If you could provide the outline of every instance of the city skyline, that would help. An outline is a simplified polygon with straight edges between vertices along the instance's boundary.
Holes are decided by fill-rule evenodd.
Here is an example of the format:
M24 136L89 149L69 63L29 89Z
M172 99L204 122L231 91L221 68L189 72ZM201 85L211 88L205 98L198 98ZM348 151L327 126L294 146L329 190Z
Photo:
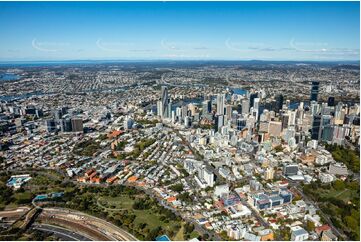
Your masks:
M359 60L359 2L229 2L225 3L213 2L112 2L101 3L97 2L42 2L18 3L0 2L0 25L3 37L0 41L0 61L50 61L73 60L239 60L284 60L307 61L328 61Z

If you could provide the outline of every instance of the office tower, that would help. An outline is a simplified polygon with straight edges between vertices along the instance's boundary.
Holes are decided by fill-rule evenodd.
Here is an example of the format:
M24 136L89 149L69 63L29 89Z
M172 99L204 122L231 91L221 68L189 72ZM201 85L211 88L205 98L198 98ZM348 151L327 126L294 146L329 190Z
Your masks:
M176 110L176 119L177 121L181 121L182 119L182 108L181 107L177 107Z
M35 112L35 116L39 118L42 117L43 117L43 111L40 109L36 109Z
M317 81L312 81L311 92L310 97L310 101L316 101L316 103L318 99L319 87L319 82Z
M256 112L259 113L259 108L260 98L255 98L253 102L253 107Z
M190 116L194 116L196 112L196 107L193 103L189 103L191 104L188 104L188 109L190 112Z
M330 115L323 115L321 116L320 127L318 140L322 140L327 138L325 137L328 137L329 133L326 133L331 131L331 129L327 127L331 127L332 116Z
M265 133L268 132L269 126L269 122L265 121L261 121L259 124L259 130L257 131Z
M250 103L248 99L243 99L242 102L242 114L248 114L250 109Z
M219 115L223 115L224 113L225 98L225 94L218 94L217 97L217 114Z
M283 114L281 118L282 122L282 129L286 129L288 127L289 119L289 115L287 114Z
M242 118L238 118L236 121L236 124L237 130L241 130L240 131L244 129L246 126L246 119Z
M276 96L276 100L275 111L278 112L281 110L282 110L284 97L282 96L284 95L280 94Z
M253 93L251 94L250 95L250 107L254 107L254 99L258 97L258 93Z
M206 100L202 102L202 112L203 114L207 114L211 112L212 111L212 107L211 102L210 100Z
M83 132L83 120L80 118L72 118L71 120L72 132Z
M171 118L172 106L172 101L170 98L168 101L168 106L166 112L167 112L167 116L165 117L170 118Z
M334 130L334 127L330 125L328 126L323 127L322 131L321 140L325 142L332 142Z
M288 165L285 165L283 171L284 175L287 176L297 175L299 169L297 164L292 164Z
M321 123L321 117L320 115L317 115L313 116L313 117L311 133L311 138L315 140L318 140L319 138L320 129Z
M288 122L288 126L294 126L296 122L296 112L294 111L288 111L288 115L289 117Z
M191 126L191 118L189 116L185 116L184 121L184 125L187 129L188 128Z
M232 106L230 105L226 105L225 111L226 110L225 114L226 118L227 121L231 120L232 112Z
M334 126L333 138L332 143L334 144L343 145L345 141L346 131L346 127L340 126Z
M335 106L335 98L331 96L328 98L328 103L327 101L328 106L332 107Z
M35 115L36 114L36 110L35 106L31 105L30 105L26 107L25 110L25 114L31 115Z
M62 119L60 123L61 131L62 132L71 132L72 130L72 123L70 118L64 118L66 119Z
M161 117L162 119L163 115L163 105L161 100L157 101L157 115Z
M319 113L319 106L317 102L315 101L311 101L310 108L312 116L313 115L318 115Z
M183 106L182 107L182 120L184 120L187 115L188 111L188 107L185 105Z
M162 113L161 117L164 118L168 117L168 107L169 109L168 104L169 104L168 95L168 91L166 86L162 86L161 89L161 101L162 105L161 106L162 110L161 114Z
M50 119L46 120L46 126L47 132L51 133L52 132L56 131L57 130L56 123L54 119Z
M63 115L61 110L59 109L58 109L54 111L54 116L55 120L60 120L61 119Z
M269 127L268 132L270 136L279 137L281 133L282 129L282 122L274 121L270 121L269 123Z
M132 128L134 124L134 120L131 118L127 116L126 116L124 120L124 121L123 125L125 130L132 129Z
M224 115L218 115L216 116L215 125L215 130L218 131L224 124Z
M205 182L206 182L207 186L212 187L214 186L214 176L213 172L209 169L205 167L203 169L203 177L202 177Z
M267 168L264 175L264 179L267 180L273 180L275 171L274 170L274 169L270 167L268 168Z
M171 115L171 119L172 123L175 123L176 119L176 115L174 110L172 110Z

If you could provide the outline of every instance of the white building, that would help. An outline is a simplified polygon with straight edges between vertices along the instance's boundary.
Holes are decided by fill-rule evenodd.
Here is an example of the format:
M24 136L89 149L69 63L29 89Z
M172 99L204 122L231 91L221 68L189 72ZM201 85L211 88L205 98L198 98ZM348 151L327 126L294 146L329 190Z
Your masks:
M303 241L308 239L309 235L309 234L306 230L299 226L293 226L295 227L291 227L291 240L294 241Z

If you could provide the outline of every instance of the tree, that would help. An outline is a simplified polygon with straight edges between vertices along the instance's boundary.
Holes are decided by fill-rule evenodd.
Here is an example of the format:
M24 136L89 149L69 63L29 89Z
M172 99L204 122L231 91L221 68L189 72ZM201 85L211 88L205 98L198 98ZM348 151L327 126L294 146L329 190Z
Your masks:
M344 182L340 180L336 180L333 184L333 186L336 190L340 191L338 190L341 190L345 189L345 184Z
M307 223L306 228L308 229L306 230L310 232L314 231L315 227L315 224L311 221L308 220Z
M177 183L179 184L176 184L172 186L169 187L170 189L176 192L182 192L183 190L183 185L181 183Z

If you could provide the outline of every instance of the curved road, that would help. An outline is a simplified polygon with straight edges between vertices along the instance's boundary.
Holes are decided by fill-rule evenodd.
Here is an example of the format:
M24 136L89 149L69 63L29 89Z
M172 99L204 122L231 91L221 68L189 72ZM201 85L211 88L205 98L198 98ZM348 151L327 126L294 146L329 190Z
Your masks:
M32 229L53 233L60 238L65 240L68 241L92 241L92 239L81 234L64 228L48 224L38 224L36 223L31 226Z
M132 241L137 241L137 238L120 228L104 220L81 212L67 209L59 208L44 208L42 216L45 216L50 222L53 218L54 222L58 220L68 221L74 224L78 224L80 228L81 227L86 227L88 230L91 229L95 232L102 235L102 237L106 236L109 240Z

